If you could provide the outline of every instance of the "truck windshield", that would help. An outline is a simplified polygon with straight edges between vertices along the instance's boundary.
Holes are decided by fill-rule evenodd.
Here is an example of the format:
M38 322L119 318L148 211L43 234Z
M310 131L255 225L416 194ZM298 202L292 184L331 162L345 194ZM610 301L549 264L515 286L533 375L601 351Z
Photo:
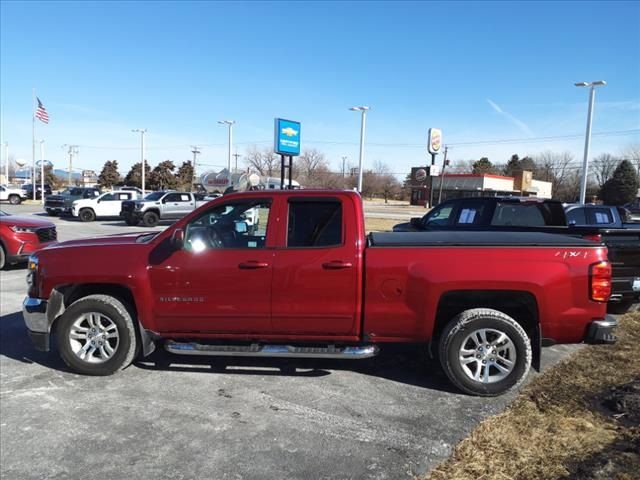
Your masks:
M150 193L144 197L144 200L152 201L159 200L163 196L165 192L154 192Z

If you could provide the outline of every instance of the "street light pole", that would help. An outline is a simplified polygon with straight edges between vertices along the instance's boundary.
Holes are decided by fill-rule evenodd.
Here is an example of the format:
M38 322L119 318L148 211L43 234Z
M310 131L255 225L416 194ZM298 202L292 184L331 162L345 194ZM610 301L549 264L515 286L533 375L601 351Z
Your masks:
M9 177L9 144L10 143L6 142L3 144L5 148L5 180L8 186L10 184Z
M139 132L141 135L141 183L142 197L145 198L145 135L148 129L132 129L132 132Z
M588 112L587 119L587 124L585 138L585 143L581 184L580 195L579 204L585 204L588 175L588 170L589 154L591 138L591 131L593 115L593 109L595 97L595 86L605 86L606 82L602 80L599 81L589 82L581 82L575 83L575 86L580 87L590 87Z
M44 205L45 200L44 177L44 140L40 140L40 163L41 163L40 167L41 173L40 171L41 179L41 204ZM34 187L35 189L35 184Z
M231 181L231 161L232 153L231 155L232 147L232 130L233 126L236 122L233 120L222 120L217 123L228 126L228 164L227 168L229 176L229 184Z
M193 176L191 188L190 187L189 192L193 190L194 186L197 182L196 169L197 155L201 153L198 146L192 146L193 160Z
M360 144L359 161L358 184L357 189L360 194L362 192L363 174L364 150L365 131L366 125L366 112L371 108L367 106L358 106L356 107L351 107L350 110L355 111L361 111L361 121Z

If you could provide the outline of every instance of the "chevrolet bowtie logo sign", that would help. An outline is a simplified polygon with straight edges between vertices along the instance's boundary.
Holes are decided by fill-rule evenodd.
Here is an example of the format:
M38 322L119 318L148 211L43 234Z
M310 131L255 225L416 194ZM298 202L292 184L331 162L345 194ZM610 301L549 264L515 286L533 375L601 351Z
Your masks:
M282 134L287 135L285 136L292 137L297 136L298 133L299 132L290 127L288 127L282 129Z

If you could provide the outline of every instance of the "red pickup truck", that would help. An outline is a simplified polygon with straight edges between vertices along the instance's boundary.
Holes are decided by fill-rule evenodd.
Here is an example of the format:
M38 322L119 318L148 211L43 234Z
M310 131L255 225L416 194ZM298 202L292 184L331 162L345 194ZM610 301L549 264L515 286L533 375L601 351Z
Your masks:
M84 374L109 375L129 365L140 354L149 355L158 343L174 354L324 358L369 358L385 343L417 343L438 357L449 379L464 392L485 396L498 395L520 384L531 366L538 368L542 345L557 343L613 343L616 319L605 315L611 287L611 271L605 246L592 241L542 233L480 232L375 233L365 236L362 202L355 192L299 191L264 191L230 194L205 204L164 231L70 241L43 249L29 259L28 293L22 308L27 329L37 348L48 351L50 335L55 332L60 355L71 369ZM261 217L256 230L247 228L247 213Z

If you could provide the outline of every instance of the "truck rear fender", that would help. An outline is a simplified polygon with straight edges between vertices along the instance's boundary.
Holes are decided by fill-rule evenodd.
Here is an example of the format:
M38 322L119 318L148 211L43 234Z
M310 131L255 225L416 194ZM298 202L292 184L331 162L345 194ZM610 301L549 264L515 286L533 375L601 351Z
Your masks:
M63 297L63 303L55 320L52 325L52 331L55 331L57 320L71 304L84 297L95 294L106 295L119 299L125 306L135 321L137 340L141 343L143 357L153 353L155 347L154 343L138 318L136 302L131 290L126 286L115 284L92 283L94 284L85 284L71 285L55 288Z
M464 290L460 291L452 291L444 293L439 300L433 332L429 346L429 350L432 356L437 357L433 351L438 343L439 336L448 322L457 315L463 311L475 308L490 308L503 312L517 321L527 333L531 341L533 357L532 365L538 372L540 368L541 346L542 339L540 331L538 303L534 295L526 291L488 290Z

